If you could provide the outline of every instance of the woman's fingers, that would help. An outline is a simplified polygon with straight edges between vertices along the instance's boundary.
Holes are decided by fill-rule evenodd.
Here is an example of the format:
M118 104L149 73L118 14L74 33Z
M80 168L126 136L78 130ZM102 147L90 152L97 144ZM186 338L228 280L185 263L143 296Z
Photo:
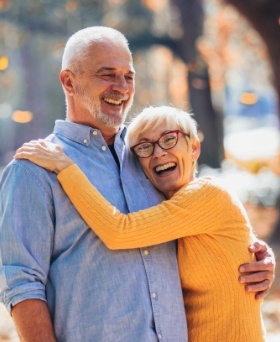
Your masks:
M66 156L61 147L53 143L47 141L41 140L34 140L23 144L16 152L14 158L17 159L26 159L50 171L58 173L67 167L74 163L72 160Z

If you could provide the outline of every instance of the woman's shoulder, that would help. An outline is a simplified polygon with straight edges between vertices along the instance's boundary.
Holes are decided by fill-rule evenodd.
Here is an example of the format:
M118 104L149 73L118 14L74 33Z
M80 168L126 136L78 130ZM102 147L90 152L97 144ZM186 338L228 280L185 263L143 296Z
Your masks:
M203 193L206 196L211 195L214 199L214 195L217 199L226 201L239 203L240 205L240 200L238 196L230 186L231 185L227 183L222 179L221 179L216 176L204 176L196 178L191 182L189 184L186 188L187 191L195 191Z
M186 186L184 190L188 192L198 192L202 193L206 195L211 194L211 195L222 196L222 195L227 196L232 196L232 194L228 187L226 183L217 177L212 175L210 176L206 176L198 177L193 180Z
M206 176L198 177L192 180L188 185L188 187L209 188L223 188L224 186L224 185L216 176L208 175L210 176Z

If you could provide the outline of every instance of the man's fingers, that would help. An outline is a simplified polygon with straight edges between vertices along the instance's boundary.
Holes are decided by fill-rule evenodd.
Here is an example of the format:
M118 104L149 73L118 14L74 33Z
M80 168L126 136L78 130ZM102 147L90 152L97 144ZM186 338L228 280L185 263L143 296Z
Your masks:
M269 284L270 283L268 279L265 280L261 282L255 283L251 283L245 286L245 290L248 292L259 292L268 290Z
M269 257L266 258L260 262L253 262L245 264L240 265L239 270L240 273L256 272L265 270L273 273L274 269L274 264L273 260Z
M269 289L267 289L267 290L256 293L255 298L257 300L261 300L265 298L269 291Z
M264 253L267 249L267 245L263 242L256 241L251 245L249 246L249 250L254 253L257 252L263 251Z
M268 293L269 291L269 287L267 286L267 282L264 282L264 284L252 284L245 287L246 292L253 293L255 293L255 299L257 300L264 299Z
M243 275L242 274L239 278L240 283L247 284L251 284L261 282L265 282L263 281L270 283L273 279L273 274L270 272L262 271L264 272L259 272L251 274Z

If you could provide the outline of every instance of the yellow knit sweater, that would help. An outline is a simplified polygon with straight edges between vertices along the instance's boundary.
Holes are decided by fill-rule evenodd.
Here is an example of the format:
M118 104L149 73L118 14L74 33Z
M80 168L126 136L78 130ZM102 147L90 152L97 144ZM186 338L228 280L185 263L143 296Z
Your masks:
M240 264L252 261L252 256L248 251L248 247L252 240L253 236L245 211L238 200L231 195L212 178L200 178L195 180L175 194L171 199L151 208L126 215L121 213L104 199L90 183L80 169L76 165L72 165L59 174L58 178L67 194L81 215L88 224L110 249L125 249L143 247L178 239L178 261L187 319L189 342L255 342L264 341L264 337L260 309L260 302L255 300L254 294L246 293L243 285L238 283L238 268Z

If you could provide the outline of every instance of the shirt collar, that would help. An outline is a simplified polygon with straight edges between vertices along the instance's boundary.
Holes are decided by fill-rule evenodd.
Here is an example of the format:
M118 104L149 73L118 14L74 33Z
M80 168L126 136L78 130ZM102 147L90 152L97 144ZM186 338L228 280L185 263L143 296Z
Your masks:
M91 135L93 131L101 131L97 129L89 126L79 124L64 120L55 120L54 134L58 134L65 137L66 138L76 142L83 145L88 145L89 144ZM123 125L122 126L118 133L116 137L116 140L120 139L124 141L125 136L127 128Z

